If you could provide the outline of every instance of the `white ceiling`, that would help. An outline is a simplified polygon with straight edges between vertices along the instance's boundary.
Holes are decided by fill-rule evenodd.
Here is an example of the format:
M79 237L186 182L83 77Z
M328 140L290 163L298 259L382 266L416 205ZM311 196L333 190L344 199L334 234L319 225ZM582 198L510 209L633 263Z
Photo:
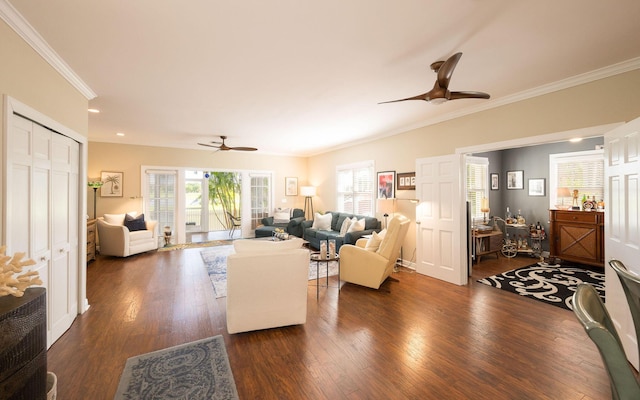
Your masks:
M243 0L146 0L124 1L50 0L1 0L14 7L97 96L89 104L102 112L89 117L89 140L203 149L196 142L215 140L217 135L228 135L228 146L255 146L265 153L311 155L352 143L393 134L584 81L640 67L640 0L550 0L528 1L498 0ZM433 61L446 59L457 51L464 52L451 80L450 89L489 92L492 100L457 100L438 105L415 101L380 105L376 103L421 94L431 89L436 75L428 68Z

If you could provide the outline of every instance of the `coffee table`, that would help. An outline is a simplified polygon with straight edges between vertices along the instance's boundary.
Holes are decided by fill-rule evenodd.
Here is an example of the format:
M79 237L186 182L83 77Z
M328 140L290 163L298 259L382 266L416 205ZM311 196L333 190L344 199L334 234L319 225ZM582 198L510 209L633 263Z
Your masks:
M338 264L338 288L340 292L340 261L339 254L336 254L332 257L328 255L325 257L320 257L320 252L312 252L310 255L310 260L316 262L316 287L317 301L319 298L319 286L320 288L319 266L321 262L324 262L326 266L326 283L325 287L329 288L329 263L332 261L336 261Z

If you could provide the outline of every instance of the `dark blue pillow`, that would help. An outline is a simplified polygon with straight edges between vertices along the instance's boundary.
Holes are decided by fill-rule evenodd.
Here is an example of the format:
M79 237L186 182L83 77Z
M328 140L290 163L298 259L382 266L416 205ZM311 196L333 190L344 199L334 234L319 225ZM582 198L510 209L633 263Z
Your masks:
M125 218L124 225L130 230L128 231L133 231L146 230L146 224L144 218L144 214L141 214L136 217L134 217L126 213Z

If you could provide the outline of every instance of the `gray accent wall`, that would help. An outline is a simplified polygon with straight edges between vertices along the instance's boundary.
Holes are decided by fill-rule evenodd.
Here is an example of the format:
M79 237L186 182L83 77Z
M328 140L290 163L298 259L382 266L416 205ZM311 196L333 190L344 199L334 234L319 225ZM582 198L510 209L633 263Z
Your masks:
M510 212L514 215L520 210L525 219L527 224L539 222L548 233L549 227L549 155L554 154L593 150L604 143L603 137L597 137L583 140L577 143L563 142L472 154L478 157L485 157L489 159L489 173L499 173L499 190L490 190L489 202L492 216L495 215L504 218L506 213L506 207L510 207ZM508 190L506 183L506 171L522 170L524 178L524 188L520 190ZM528 196L528 179L545 178L545 196ZM549 250L548 238L542 244L544 250Z

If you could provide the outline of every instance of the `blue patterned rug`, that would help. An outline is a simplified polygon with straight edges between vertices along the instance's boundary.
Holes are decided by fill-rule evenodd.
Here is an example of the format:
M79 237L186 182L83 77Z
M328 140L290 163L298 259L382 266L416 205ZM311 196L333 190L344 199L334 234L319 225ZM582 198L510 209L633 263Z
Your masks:
M201 251L201 256L206 268L217 298L226 297L227 290L226 267L227 256L235 251L233 245L228 245L211 248ZM319 272L319 278L327 277L327 264L321 262L318 269L315 261L310 261L308 280L315 280ZM333 276L338 274L338 263L333 261L328 264L329 270L328 275Z
M566 309L572 310L572 297L579 283L588 283L594 286L604 303L605 289L605 276L603 272L597 272L581 268L569 266L551 265L544 263L538 263L485 278L477 281L484 284L534 299Z
M114 400L138 399L142 400L151 399L157 400L166 399L187 399L191 400L202 399L231 400L239 398L225 348L223 337L219 335L213 337L192 342L130 358L126 362Z

